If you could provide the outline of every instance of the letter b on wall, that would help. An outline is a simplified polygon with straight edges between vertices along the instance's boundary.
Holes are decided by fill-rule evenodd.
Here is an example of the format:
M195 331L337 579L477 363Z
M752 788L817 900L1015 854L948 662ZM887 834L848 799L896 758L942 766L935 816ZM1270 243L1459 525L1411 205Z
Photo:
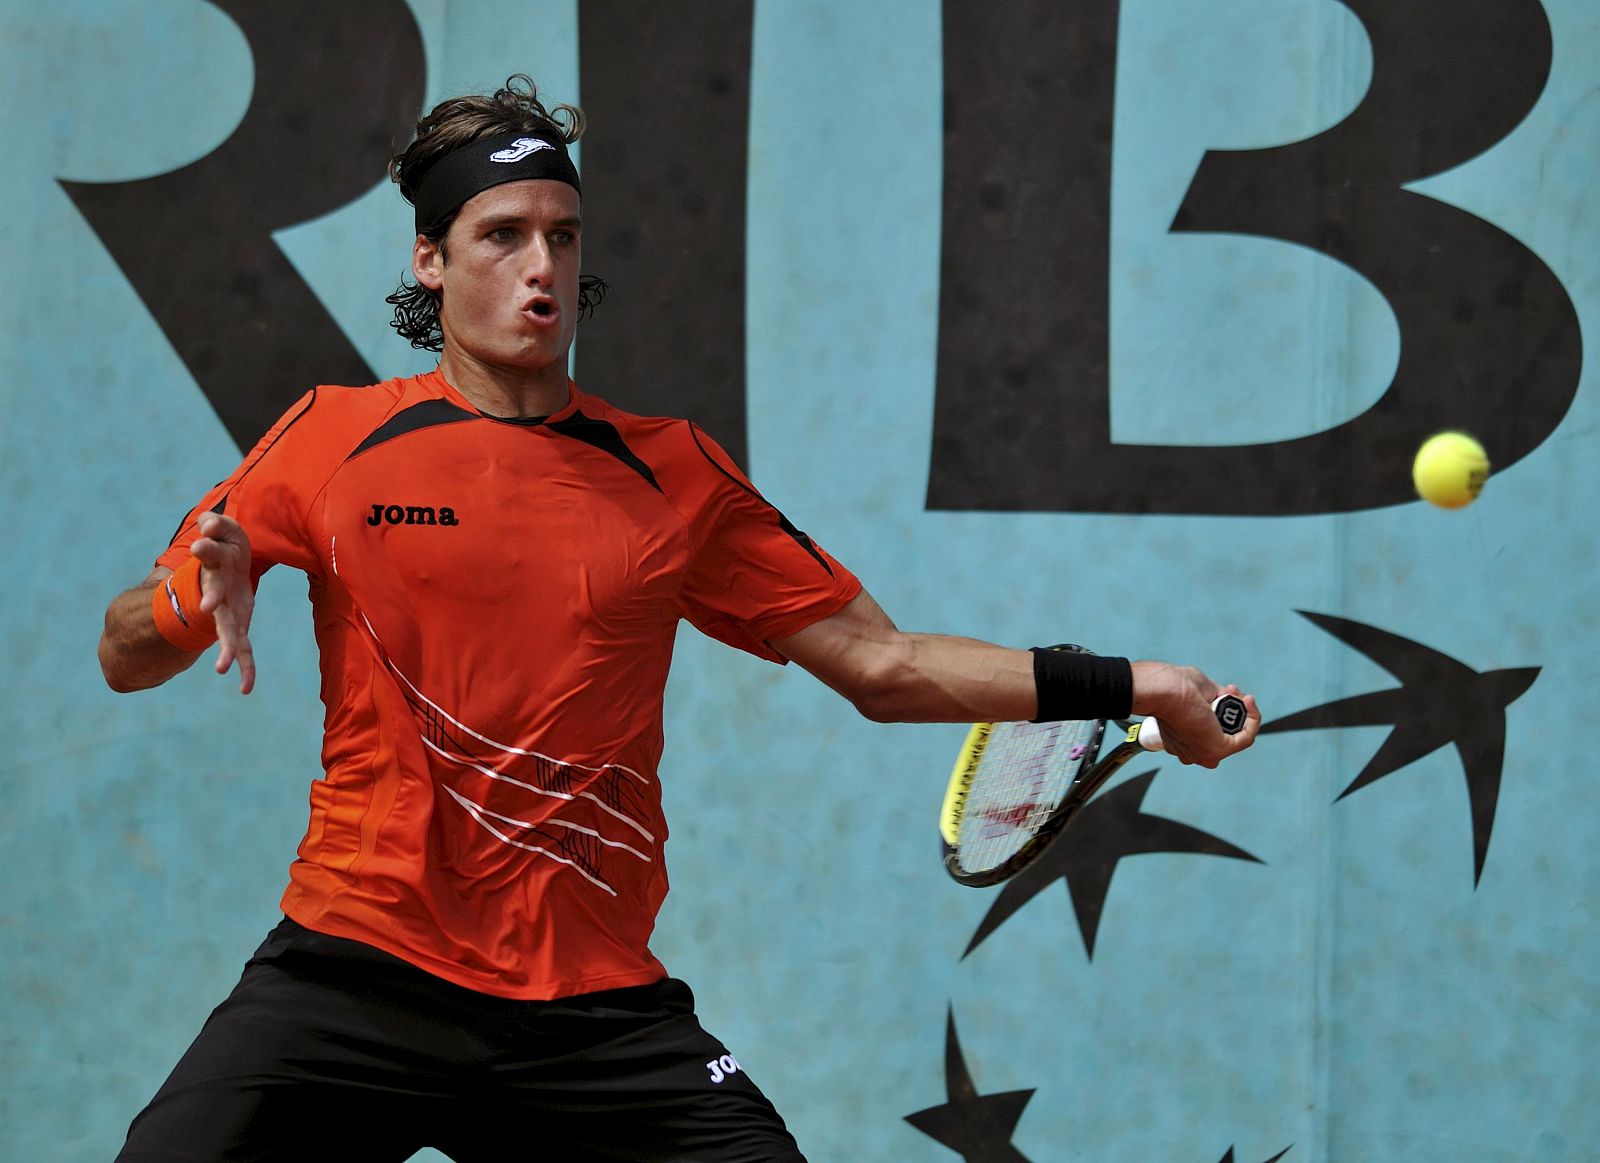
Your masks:
M1566 291L1540 259L1510 235L1462 210L1403 188L1406 184L1460 165L1507 136L1534 106L1548 79L1552 48L1548 22L1537 0L1343 0L1368 31L1374 60L1371 88L1349 118L1308 140L1267 149L1207 152L1173 221L1173 231L1248 234L1311 248L1358 271L1384 295L1400 323L1401 355L1393 382L1369 411L1327 431L1266 445L1169 447L1111 444L1108 311L1111 156L1118 2L1061 5L1044 0L995 6L976 0L945 0L946 159L937 396L929 508L1265 515L1332 513L1413 501L1408 472L1351 471L1362 464L1406 465L1426 434L1445 426L1482 434L1499 468L1525 457L1556 428L1576 393L1582 361L1578 320Z

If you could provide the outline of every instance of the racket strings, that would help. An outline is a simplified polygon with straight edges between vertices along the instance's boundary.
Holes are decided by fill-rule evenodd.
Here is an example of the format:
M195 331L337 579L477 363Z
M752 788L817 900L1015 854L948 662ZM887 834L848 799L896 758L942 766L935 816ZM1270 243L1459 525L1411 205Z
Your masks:
M958 850L961 865L972 872L995 868L1016 854L1050 821L1086 763L1091 761L1102 727L1097 721L1037 723L1003 723L995 726L973 772L962 821Z

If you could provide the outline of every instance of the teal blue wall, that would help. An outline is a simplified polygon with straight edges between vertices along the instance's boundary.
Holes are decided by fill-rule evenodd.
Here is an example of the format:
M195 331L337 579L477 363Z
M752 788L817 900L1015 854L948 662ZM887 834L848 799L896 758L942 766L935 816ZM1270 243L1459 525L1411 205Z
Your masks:
M1141 810L1221 839L1256 859L1155 851L1117 863L1090 951L1065 886L1052 886L962 958L997 893L957 888L938 868L933 821L960 726L873 726L802 672L759 663L684 631L670 691L666 782L673 882L656 952L699 992L703 1017L775 1099L813 1160L956 1159L904 1117L947 1103L947 1013L979 1094L1034 1089L1011 1142L1029 1160L1263 1161L1514 1163L1600 1159L1600 846L1600 785L1593 777L1600 410L1591 360L1562 424L1458 514L1410 503L1340 514L1270 517L930 511L927 502L939 318L942 156L942 37L939 5L911 0L764 0L756 5L751 66L746 290L749 468L787 515L853 568L900 625L1023 644L1074 639L1117 653L1192 661L1257 693L1269 718L1396 686L1396 677L1295 611L1338 616L1440 651L1477 671L1540 667L1532 688L1509 705L1494 827L1478 879L1462 757L1446 746L1339 800L1388 735L1382 725L1278 733L1214 774L1156 761ZM155 693L115 697L101 683L94 651L106 600L143 577L180 516L240 455L189 372L57 179L110 183L167 172L206 155L229 136L251 101L253 56L233 21L202 0L63 0L0 8L0 203L7 207L0 485L12 548L1 562L4 903L0 905L0 1159L105 1160L274 918L317 767L316 665L300 577L279 571L264 581L254 634L262 678L249 700L199 667ZM1359 105L1374 68L1360 21L1336 0L1123 0L1118 48L1110 262L1112 439L1173 446L1281 441L1326 430L1372 407L1393 377L1405 337L1374 285L1323 254L1258 237L1168 232L1205 150L1262 148L1316 135ZM1555 51L1547 83L1528 117L1485 154L1410 187L1492 223L1535 253L1559 278L1591 343L1600 313L1600 11L1588 0L1544 0ZM384 299L408 259L409 212L389 185L275 239L379 376L427 366L388 331ZM582 98L575 2L412 0L428 57L427 102L528 70L557 99ZM1409 464L1354 456L1344 471L1405 478Z

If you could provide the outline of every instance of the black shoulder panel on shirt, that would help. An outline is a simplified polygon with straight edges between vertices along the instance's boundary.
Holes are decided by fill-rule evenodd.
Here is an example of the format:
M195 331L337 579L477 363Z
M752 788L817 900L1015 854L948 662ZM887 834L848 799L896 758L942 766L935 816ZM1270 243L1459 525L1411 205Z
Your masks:
M827 561L818 550L807 534L800 530L780 511L773 508L777 515L780 527L791 537L811 556L822 566L829 576L833 576L833 570Z
M407 433L442 424L483 418L478 414L462 408L446 399L430 399L418 403L394 415L368 436L345 460L351 459L380 444Z
M550 422L545 426L550 430L586 443L614 457L635 471L656 491L664 493L650 467L630 450L616 428L607 421L586 416L580 411L575 411L570 417Z
M700 432L697 426L689 422L690 431L697 447L707 461L733 483L771 508L777 519L781 529L790 536L832 576L834 571L807 534L797 528L789 519L754 488L726 469L706 448L700 437Z
M307 395L305 406L284 424L278 435L238 474L241 481L277 442L291 428L306 414L316 402L318 389L314 387ZM209 511L225 515L229 493L223 493ZM177 537L187 522L187 516L169 538L169 544Z

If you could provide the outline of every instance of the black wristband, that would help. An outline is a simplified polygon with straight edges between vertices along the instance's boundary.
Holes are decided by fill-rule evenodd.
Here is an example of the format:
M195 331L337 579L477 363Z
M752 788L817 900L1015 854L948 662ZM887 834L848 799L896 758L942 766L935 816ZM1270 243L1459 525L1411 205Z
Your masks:
M1100 656L1073 649L1034 647L1032 651L1037 697L1037 716L1032 722L1045 722L1086 719L1125 719L1131 712L1133 689L1131 663L1127 658Z

